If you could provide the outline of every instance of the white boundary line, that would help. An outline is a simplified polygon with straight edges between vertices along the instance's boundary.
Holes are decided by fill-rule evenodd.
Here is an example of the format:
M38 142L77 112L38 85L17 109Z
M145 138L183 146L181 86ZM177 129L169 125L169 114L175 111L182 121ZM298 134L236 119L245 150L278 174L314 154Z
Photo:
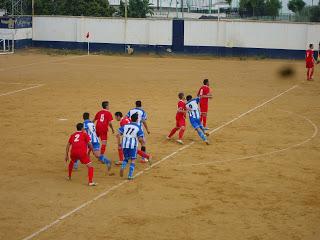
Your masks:
M26 88L13 91L1 94L0 93L0 97L5 96L11 95L17 93L24 91L30 90L31 89L38 88L44 86L44 84L38 84L40 85L36 85L31 87Z
M308 122L313 128L313 132L311 136L304 140L298 143L296 143L292 145L285 148L264 153L260 154L255 154L253 155L236 158L223 160L218 160L193 164L183 164L175 165L175 167L186 167L199 166L210 165L219 163L223 163L235 161L244 160L265 156L272 155L278 153L284 152L291 149L301 146L305 144L310 141L317 136L319 130L318 129L317 125L308 118L302 115L288 111L283 111L286 112L296 115L301 118Z
M110 188L107 189L99 195L92 199L84 203L78 207L74 209L63 215L54 221L35 232L28 236L22 239L23 240L29 240L33 238L43 232L58 224L61 221L78 211L104 196L117 189L130 181L126 180L124 181L119 183ZM233 122L265 105L273 101L281 96L286 93L296 88L299 85L294 85L294 86L284 91L268 100L261 104L251 109L246 112L241 114L230 121L212 130L210 133L216 132L224 127L229 125ZM196 142L193 141L188 144L180 148L174 152L164 157L160 160L155 163L151 166L139 172L135 175L135 178L141 175L147 171L153 168L161 163L166 160L191 146Z

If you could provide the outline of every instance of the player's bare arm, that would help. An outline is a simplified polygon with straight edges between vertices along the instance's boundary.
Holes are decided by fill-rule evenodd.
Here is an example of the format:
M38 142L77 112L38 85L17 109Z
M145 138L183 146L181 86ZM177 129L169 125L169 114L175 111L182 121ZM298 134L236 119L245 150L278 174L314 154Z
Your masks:
M116 135L118 146L118 148L121 148L121 135L119 133Z
M113 122L109 122L109 126L112 131L112 134L116 133L114 131L114 129L112 123Z
M142 121L143 124L148 134L150 134L150 132L148 128L147 122L146 121Z
M68 162L69 158L70 145L69 141L66 146L66 152L65 161Z

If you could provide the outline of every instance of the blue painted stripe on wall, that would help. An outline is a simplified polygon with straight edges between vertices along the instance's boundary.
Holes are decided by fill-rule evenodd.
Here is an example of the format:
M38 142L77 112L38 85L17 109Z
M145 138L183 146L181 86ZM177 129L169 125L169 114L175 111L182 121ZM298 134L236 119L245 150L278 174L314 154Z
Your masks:
M32 45L32 39L24 39L20 40L15 40L15 49L19 49L29 47L33 46Z
M85 42L77 42L57 41L33 41L32 45L35 47L52 48L61 49L82 50L87 51L87 43ZM103 43L90 43L90 51L97 52L101 51L104 52L124 52L125 50L125 44ZM150 52L154 52L158 53L166 51L167 48L171 48L171 46L161 45L143 45L131 44L127 44L127 46L130 45L137 52L141 52L145 53Z
M291 59L304 59L305 55L305 50L272 49L252 48L240 48L236 47L232 48L222 47L194 46L184 46L183 51L177 51L177 53L181 53L190 54L200 55L227 56L234 56L238 57L245 56L252 56L250 57L259 56L268 58ZM87 50L87 43L74 42L54 41L32 41L32 45L35 47L77 50ZM125 44L98 43L90 43L90 51L95 52L117 52L119 53L124 52ZM158 45L146 45L128 44L134 49L136 53L147 53L151 52L160 53L164 53L172 46Z
M178 19L174 19L172 22L172 50L176 52L182 52L184 49L184 20Z
M305 59L305 50L300 50L280 49L276 49L254 48L241 48L237 47L229 48L225 47L201 46L184 46L184 53L191 54L202 54L220 56L233 56L237 57L246 56L259 56L268 58L291 59Z

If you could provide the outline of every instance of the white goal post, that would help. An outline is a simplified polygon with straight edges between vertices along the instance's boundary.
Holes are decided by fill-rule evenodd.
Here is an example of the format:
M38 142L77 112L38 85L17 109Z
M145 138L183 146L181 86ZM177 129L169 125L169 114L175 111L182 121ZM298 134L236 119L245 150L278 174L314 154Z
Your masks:
M15 38L13 33L6 33L0 32L0 55L5 54L13 54L14 52L14 46Z

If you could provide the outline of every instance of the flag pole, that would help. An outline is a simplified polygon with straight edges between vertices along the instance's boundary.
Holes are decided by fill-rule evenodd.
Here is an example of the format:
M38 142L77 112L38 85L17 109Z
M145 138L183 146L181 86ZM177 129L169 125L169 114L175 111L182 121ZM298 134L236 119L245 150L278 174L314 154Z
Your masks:
M88 37L87 44L87 55L90 55L90 46L89 39Z
M90 39L89 41L90 37L90 32L87 32L86 36L87 40L87 55L90 55Z

